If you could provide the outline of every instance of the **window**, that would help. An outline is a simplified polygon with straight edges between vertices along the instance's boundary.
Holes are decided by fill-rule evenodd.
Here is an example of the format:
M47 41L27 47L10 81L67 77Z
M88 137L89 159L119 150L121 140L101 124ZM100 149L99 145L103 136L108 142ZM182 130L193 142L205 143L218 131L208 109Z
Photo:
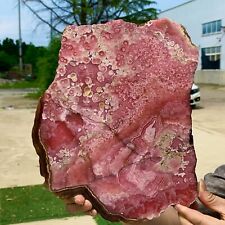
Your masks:
M218 21L214 21L207 23L202 24L202 33L203 35L208 34L216 33L221 31L221 25L222 27L221 20L216 20Z
M220 69L220 57L221 47L219 46L215 46L217 47L213 47L203 48L201 49L202 53L202 69Z

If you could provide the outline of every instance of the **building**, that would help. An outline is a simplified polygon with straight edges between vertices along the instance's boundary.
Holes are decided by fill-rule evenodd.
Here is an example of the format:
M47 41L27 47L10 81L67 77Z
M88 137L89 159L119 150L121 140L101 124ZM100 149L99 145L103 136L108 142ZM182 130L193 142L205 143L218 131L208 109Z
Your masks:
M192 0L172 8L163 11L159 14L159 18L169 18L181 24L185 27L191 38L193 43L199 47L199 62L195 78L196 82L203 83L211 83L225 85L225 0Z

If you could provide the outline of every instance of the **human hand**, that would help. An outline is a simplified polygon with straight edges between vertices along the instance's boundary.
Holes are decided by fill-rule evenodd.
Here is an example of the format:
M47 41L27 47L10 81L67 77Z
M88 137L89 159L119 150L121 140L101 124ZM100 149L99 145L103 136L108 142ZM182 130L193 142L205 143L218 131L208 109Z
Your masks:
M214 211L219 213L221 217L221 220L215 218L207 215L205 215L197 211L181 205L176 205L175 207L178 212L180 221L182 225L225 225L225 199L219 197L207 191L204 183L201 179L199 187L199 199L205 206Z
M77 195L73 198L69 199L65 199L66 205L67 210L71 213L80 212L85 212L85 213L90 215L94 217L97 215L97 211L94 209L93 208L92 204L89 200L85 199L83 195Z

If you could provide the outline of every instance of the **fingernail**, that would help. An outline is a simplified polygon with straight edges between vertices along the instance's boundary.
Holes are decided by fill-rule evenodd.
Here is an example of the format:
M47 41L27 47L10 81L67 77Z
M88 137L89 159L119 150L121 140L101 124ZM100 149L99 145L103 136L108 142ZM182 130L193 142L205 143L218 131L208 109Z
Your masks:
M84 199L82 195L76 195L74 198L75 203L81 205L85 204L84 203Z
M96 218L97 212L94 208L91 212L91 214L94 218L95 216Z
M86 199L85 200L84 205L87 207L91 207L92 209L92 205L90 201Z
M173 207L178 211L183 207L179 204L177 204Z

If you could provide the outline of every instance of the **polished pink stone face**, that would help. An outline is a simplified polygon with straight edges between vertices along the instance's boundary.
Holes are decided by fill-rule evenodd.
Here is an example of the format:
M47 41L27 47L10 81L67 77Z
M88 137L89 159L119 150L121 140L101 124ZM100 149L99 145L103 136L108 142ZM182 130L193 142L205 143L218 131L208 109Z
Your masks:
M177 203L188 205L194 201L196 196L196 186L195 167L196 161L191 132L191 110L189 105L190 91L198 58L197 48L192 44L181 26L166 19L154 20L142 26L118 20L99 25L75 26L68 26L63 34L56 77L44 95L42 100L43 106L39 128L40 142L44 148L46 155L49 185L52 191L75 190L79 187L84 187L104 206L106 213L126 219L151 219L157 216L169 206Z

